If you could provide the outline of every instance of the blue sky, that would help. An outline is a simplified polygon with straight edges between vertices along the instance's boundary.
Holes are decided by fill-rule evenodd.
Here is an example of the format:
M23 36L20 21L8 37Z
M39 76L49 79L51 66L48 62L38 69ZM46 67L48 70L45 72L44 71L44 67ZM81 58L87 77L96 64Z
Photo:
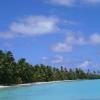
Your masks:
M0 0L0 44L1 42L0 49L1 49L5 51L9 50L13 52L16 59L17 60L22 57L26 58L28 62L32 63L33 64L41 64L39 63L47 64L55 66L59 66L63 65L69 67L80 67L84 69L90 68L91 69L99 69L100 65L100 0Z

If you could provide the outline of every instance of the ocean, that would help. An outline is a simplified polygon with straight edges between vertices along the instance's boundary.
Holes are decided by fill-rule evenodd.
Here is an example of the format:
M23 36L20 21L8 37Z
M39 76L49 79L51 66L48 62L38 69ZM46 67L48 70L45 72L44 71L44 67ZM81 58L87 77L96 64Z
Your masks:
M64 82L55 83L43 84L32 85L34 84L31 85L23 86L14 86L7 88L0 89L0 100L100 100L100 80L83 80L81 81Z

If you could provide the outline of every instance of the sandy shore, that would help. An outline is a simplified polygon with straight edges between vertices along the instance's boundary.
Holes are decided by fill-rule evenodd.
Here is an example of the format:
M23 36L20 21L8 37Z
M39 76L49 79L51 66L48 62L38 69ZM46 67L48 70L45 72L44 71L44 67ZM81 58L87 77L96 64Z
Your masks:
M15 86L24 86L35 85L48 84L54 83L67 82L71 82L76 80L63 80L61 81L56 81L44 82L37 82L24 84L12 85ZM0 85L0 89L2 88L6 88L11 87L13 86L6 86Z
M2 88L6 88L11 86L6 86L0 85L0 89Z
M25 84L19 84L14 86L26 86L31 85L35 85L48 84L56 83L65 82L71 82L76 80L63 80L61 81L56 81L44 82L37 82Z

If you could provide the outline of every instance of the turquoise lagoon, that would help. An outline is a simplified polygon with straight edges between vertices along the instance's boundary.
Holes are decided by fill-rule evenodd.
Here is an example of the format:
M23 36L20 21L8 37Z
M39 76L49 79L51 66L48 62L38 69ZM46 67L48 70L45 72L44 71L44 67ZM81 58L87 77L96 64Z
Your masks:
M100 100L100 80L87 80L85 81L79 81L65 82L55 83L45 84L37 85L21 86L17 86L1 89L0 90L0 100Z

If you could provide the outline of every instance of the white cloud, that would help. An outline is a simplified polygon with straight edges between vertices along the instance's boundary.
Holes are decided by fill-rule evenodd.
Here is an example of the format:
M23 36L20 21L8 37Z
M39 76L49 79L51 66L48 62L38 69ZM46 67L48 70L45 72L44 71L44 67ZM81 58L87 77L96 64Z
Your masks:
M21 19L18 21L11 23L10 27L9 25L9 30L6 32L0 32L0 37L3 38L12 38L18 36L29 36L42 35L54 32L56 32L60 29L58 27L59 19L55 17L38 16L31 16Z
M53 4L61 5L68 6L72 6L74 4L75 0L48 0Z
M68 35L64 41L65 42L60 42L55 44L55 45L52 46L52 50L56 52L71 52L73 48L73 46L77 45L81 45L79 46L87 44L86 43L84 37L80 36L76 36L73 34L70 35Z
M85 44L85 40L84 37L80 36L77 36L73 34L69 34L66 38L65 40L66 44L73 45L84 45Z
M64 59L63 56L59 55L55 55L51 57L49 57L43 56L42 59L42 63L48 65L51 63L52 64L63 64L64 63Z
M70 45L65 44L67 43L58 43L52 46L52 50L56 52L68 52L72 51L72 46Z
M90 66L91 68L91 61L87 60L83 62L79 65L76 67L83 69L89 69Z
M44 56L43 55L42 60L47 60L47 58L48 57Z
M44 56L43 55L42 59L41 59L43 64L47 64L48 60L48 57Z
M83 5L95 5L100 4L100 0L48 0L49 2L53 4L65 6L69 7Z
M58 19L56 18L51 17L39 16L30 16L28 17L23 19L17 22L13 22L10 27L10 30L15 33L18 33L24 35L36 35L47 34L48 33L57 31L58 26L57 28Z
M55 64L56 62L56 64L61 63L63 62L64 58L62 56L58 55L57 55L55 56L54 56L51 62Z
M90 36L90 42L93 44L100 44L100 34L95 34L97 33L93 34Z
M22 37L32 36L43 35L53 33L61 32L64 30L60 28L59 24L66 25L64 24L69 25L76 25L77 23L77 22L69 20L58 19L60 18L53 16L51 16L47 17L49 16L27 16L29 17L20 18L22 19L13 22L9 25L8 30L9 31L1 32L0 33L0 38L7 38Z
M77 65L76 68L78 68L82 69L86 71L90 70L91 71L96 71L100 70L100 64L95 63L89 60L85 60L85 61Z
M83 36L79 36L75 35L78 33L74 34L76 33L72 34L74 33L69 33L69 35L67 35L67 36L63 42L60 42L55 44L51 47L54 52L71 52L73 50L74 46L79 46L92 45L100 45L100 34L95 34L95 33L90 35L90 36L86 38Z

